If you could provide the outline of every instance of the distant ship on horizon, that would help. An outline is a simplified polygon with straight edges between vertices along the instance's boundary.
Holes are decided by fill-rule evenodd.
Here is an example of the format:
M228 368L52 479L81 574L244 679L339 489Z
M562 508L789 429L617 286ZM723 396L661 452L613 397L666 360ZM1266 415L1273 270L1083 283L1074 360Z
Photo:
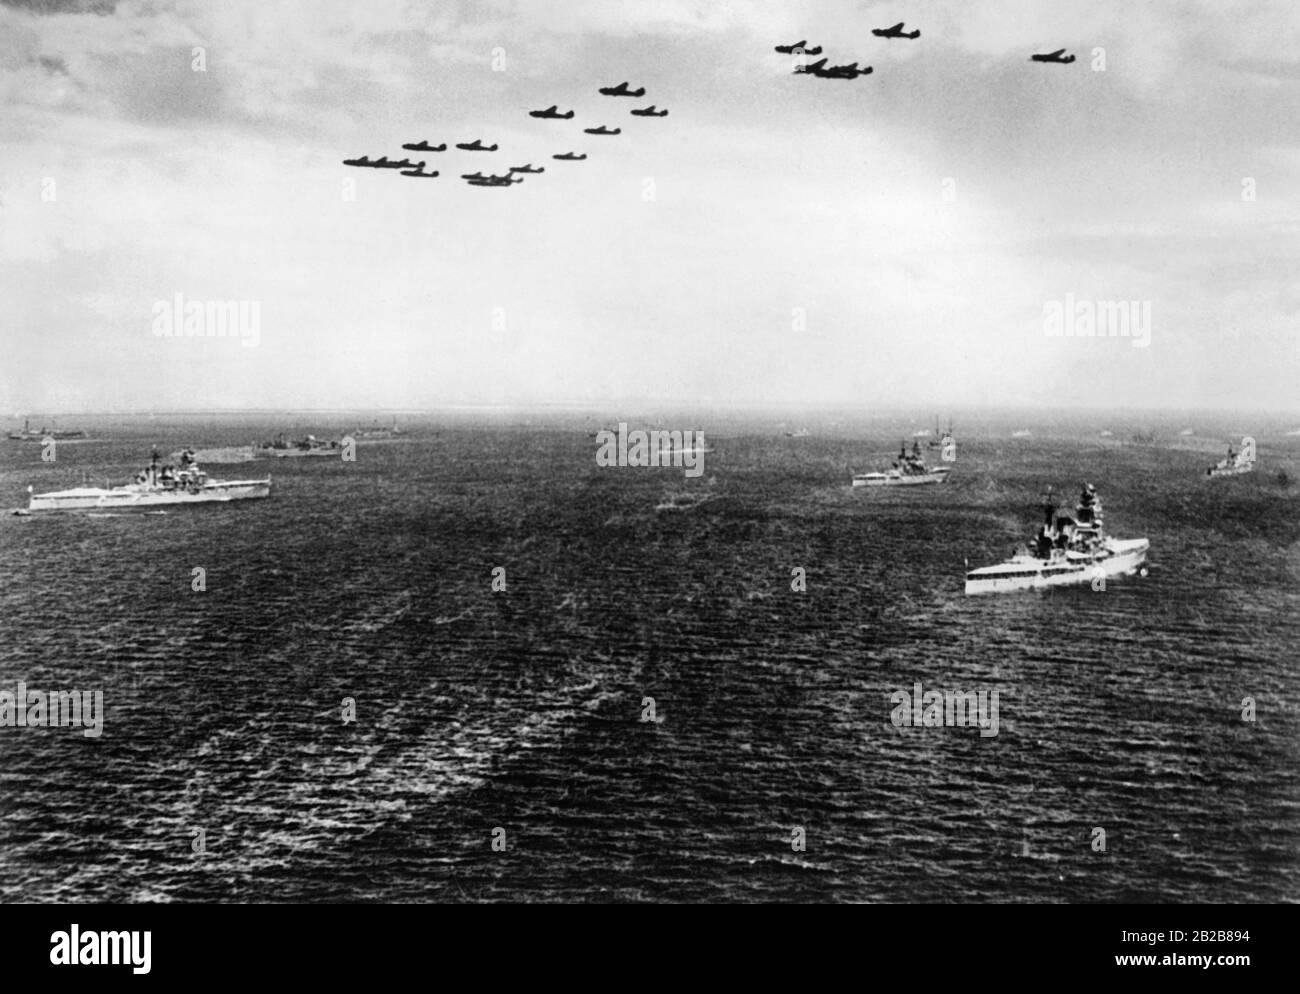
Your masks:
M394 416L391 427L380 426L376 420L371 428L359 429L351 433L351 437L358 440L364 440L387 439L401 436L405 434L405 430L397 427L397 420Z
M956 448L951 417L946 429L941 432L936 417L935 438L926 443L928 448L941 450L941 459L948 462L955 461L956 455Z
M339 440L328 441L321 440L310 434L297 441L289 442L282 432L274 441L262 443L255 447L255 455L260 458L292 458L341 456L342 449Z
M40 431L31 429L29 419L24 419L24 426L22 430L9 433L8 438L12 440L40 442L47 438L58 440L86 438L86 433L81 430L56 430L43 427Z

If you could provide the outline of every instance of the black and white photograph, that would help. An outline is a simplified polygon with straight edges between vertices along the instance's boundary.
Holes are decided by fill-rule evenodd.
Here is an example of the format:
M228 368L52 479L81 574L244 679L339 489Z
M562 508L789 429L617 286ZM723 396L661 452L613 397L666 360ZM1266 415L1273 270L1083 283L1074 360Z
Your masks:
M734 0L0 0L0 903L11 905L1295 905L1300 887L1300 8L1286 0ZM1251 964L1245 926L1162 912L1159 957L1231 980ZM33 955L51 965L148 970L148 946L69 917ZM1155 936L1139 921L1097 953L1116 975L1147 963Z

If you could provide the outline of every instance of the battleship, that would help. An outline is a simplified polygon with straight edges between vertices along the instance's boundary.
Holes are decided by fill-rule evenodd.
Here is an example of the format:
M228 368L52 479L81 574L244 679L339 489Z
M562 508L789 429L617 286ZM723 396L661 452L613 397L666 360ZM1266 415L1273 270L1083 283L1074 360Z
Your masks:
M342 449L339 441L328 441L321 440L310 434L295 442L289 442L282 433L273 441L263 443L256 447L255 454L261 458L337 457L341 454Z
M1227 457L1205 471L1208 478L1242 475L1254 471L1256 448L1255 438L1246 435L1241 442L1241 450L1235 453L1231 445L1229 445Z
M890 469L885 471L856 474L852 480L852 487L875 486L901 486L940 483L947 480L951 467L928 467L921 456L919 442L914 441L911 452L907 450L905 442L900 447L900 453ZM955 458L955 442L950 448L946 447L944 453L945 460L950 462L949 453Z
M158 466L158 455L155 449L149 466L139 472L132 483L110 488L84 487L39 494L30 493L28 509L17 513L54 511L137 510L153 510L160 506L217 502L223 503L238 500L269 497L271 478L256 480L220 481L209 479L196 462L183 457L180 467Z
M43 427L40 431L31 429L29 420L25 419L23 430L9 433L7 437L11 440L41 442L48 438L56 440L80 439L86 437L86 433L81 430L54 430Z
M1073 517L1059 512L1050 490L1043 497L1044 522L1034 539L1034 548L1021 547L1004 563L971 571L965 576L965 593L969 595L1007 593L1073 584L1091 583L1096 590L1104 589L1105 577L1135 574L1143 565L1150 544L1147 538L1120 540L1107 537L1104 533L1102 506L1094 486L1085 484Z

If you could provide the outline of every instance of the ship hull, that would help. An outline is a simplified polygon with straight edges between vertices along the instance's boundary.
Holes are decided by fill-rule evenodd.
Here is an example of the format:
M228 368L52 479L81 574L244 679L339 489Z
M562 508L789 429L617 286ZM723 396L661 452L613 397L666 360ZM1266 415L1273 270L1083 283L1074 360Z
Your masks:
M264 480L226 481L213 481L196 490L127 487L110 489L87 488L33 495L30 499L28 510L34 512L114 510L151 510L159 507L194 504L219 503L269 497L271 482L268 478Z
M947 480L950 471L942 469L923 474L894 476L881 473L862 474L854 477L852 483L853 487L898 486L911 486L940 483Z
M1148 539L1110 540L1110 554L1097 559L1057 560L1043 560L1025 557L997 566L982 568L967 574L965 588L966 595L1013 593L1052 587L1094 583L1096 579L1135 573L1144 564L1149 545Z
M1249 474L1255 469L1252 465L1247 467L1217 468L1213 468L1207 471L1207 476L1211 478L1239 476Z
M296 449L278 450L262 450L257 454L259 458L289 458L330 457L339 458L341 454L341 449L323 449L301 450Z

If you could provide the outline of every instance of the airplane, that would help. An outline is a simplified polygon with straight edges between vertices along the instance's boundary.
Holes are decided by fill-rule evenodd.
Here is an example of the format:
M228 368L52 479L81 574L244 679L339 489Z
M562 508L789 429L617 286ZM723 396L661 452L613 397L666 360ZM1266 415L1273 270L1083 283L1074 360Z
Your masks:
M345 165L357 167L376 167L376 163L370 160L365 156L353 159L342 160Z
M909 33L902 30L905 22L898 22L897 24L885 29L873 29L872 34L878 37L900 39L915 39L919 37L921 32L917 29Z
M545 110L536 110L528 112L530 117L542 119L573 119L575 111L571 110L566 113L559 113L557 105L553 105Z
M644 87L638 89L634 91L629 89L629 84L625 81L616 86L600 88L598 92L603 95L612 96L619 96L640 97L644 96L646 91Z
M468 185L480 186L501 187L514 185L518 183L522 183L523 179L513 180L508 174L505 176L490 176L468 180Z
M533 168L530 163L522 167L511 167L509 171L513 173L522 173L539 174L544 172L544 167Z
M438 177L440 173L436 171L427 173L422 171L419 168L414 170L405 170L400 173L400 175L413 177L430 178Z
M824 69L828 60L823 58L814 63L798 66L794 70L794 74L816 74Z
M608 129L604 126L600 126L596 128L590 128L584 129L584 133L595 135L617 135L621 133L621 128Z
M775 51L782 54L809 55L818 55L822 54L822 47L806 48L806 41L803 41L789 46L775 46Z
M480 171L473 174L462 174L460 178L467 180L481 180L486 179Z
M869 75L875 70L870 66L858 70L858 64L854 62L847 65L836 66L825 69L814 70L813 74L820 78L843 79L853 79L859 76Z
M629 112L634 116L651 117L663 117L668 115L668 110L665 109L661 111L656 110L656 106L652 104L648 108L634 109Z
M455 146L459 149L469 151L484 151L493 152L497 150L498 146L494 144L490 146L484 146L480 140L476 139L472 142L466 143L459 143Z
M1073 63L1076 57L1073 55L1062 57L1066 49L1063 48L1052 53L1044 54L1035 54L1031 56L1031 61L1047 63L1068 64Z
M403 149L421 152L441 152L445 151L447 147L445 143L439 146L431 146L425 141L421 140L420 142L405 144L401 145Z
M570 152L566 153L553 155L553 159L569 161L580 161L584 160L588 157L585 153L581 154Z

